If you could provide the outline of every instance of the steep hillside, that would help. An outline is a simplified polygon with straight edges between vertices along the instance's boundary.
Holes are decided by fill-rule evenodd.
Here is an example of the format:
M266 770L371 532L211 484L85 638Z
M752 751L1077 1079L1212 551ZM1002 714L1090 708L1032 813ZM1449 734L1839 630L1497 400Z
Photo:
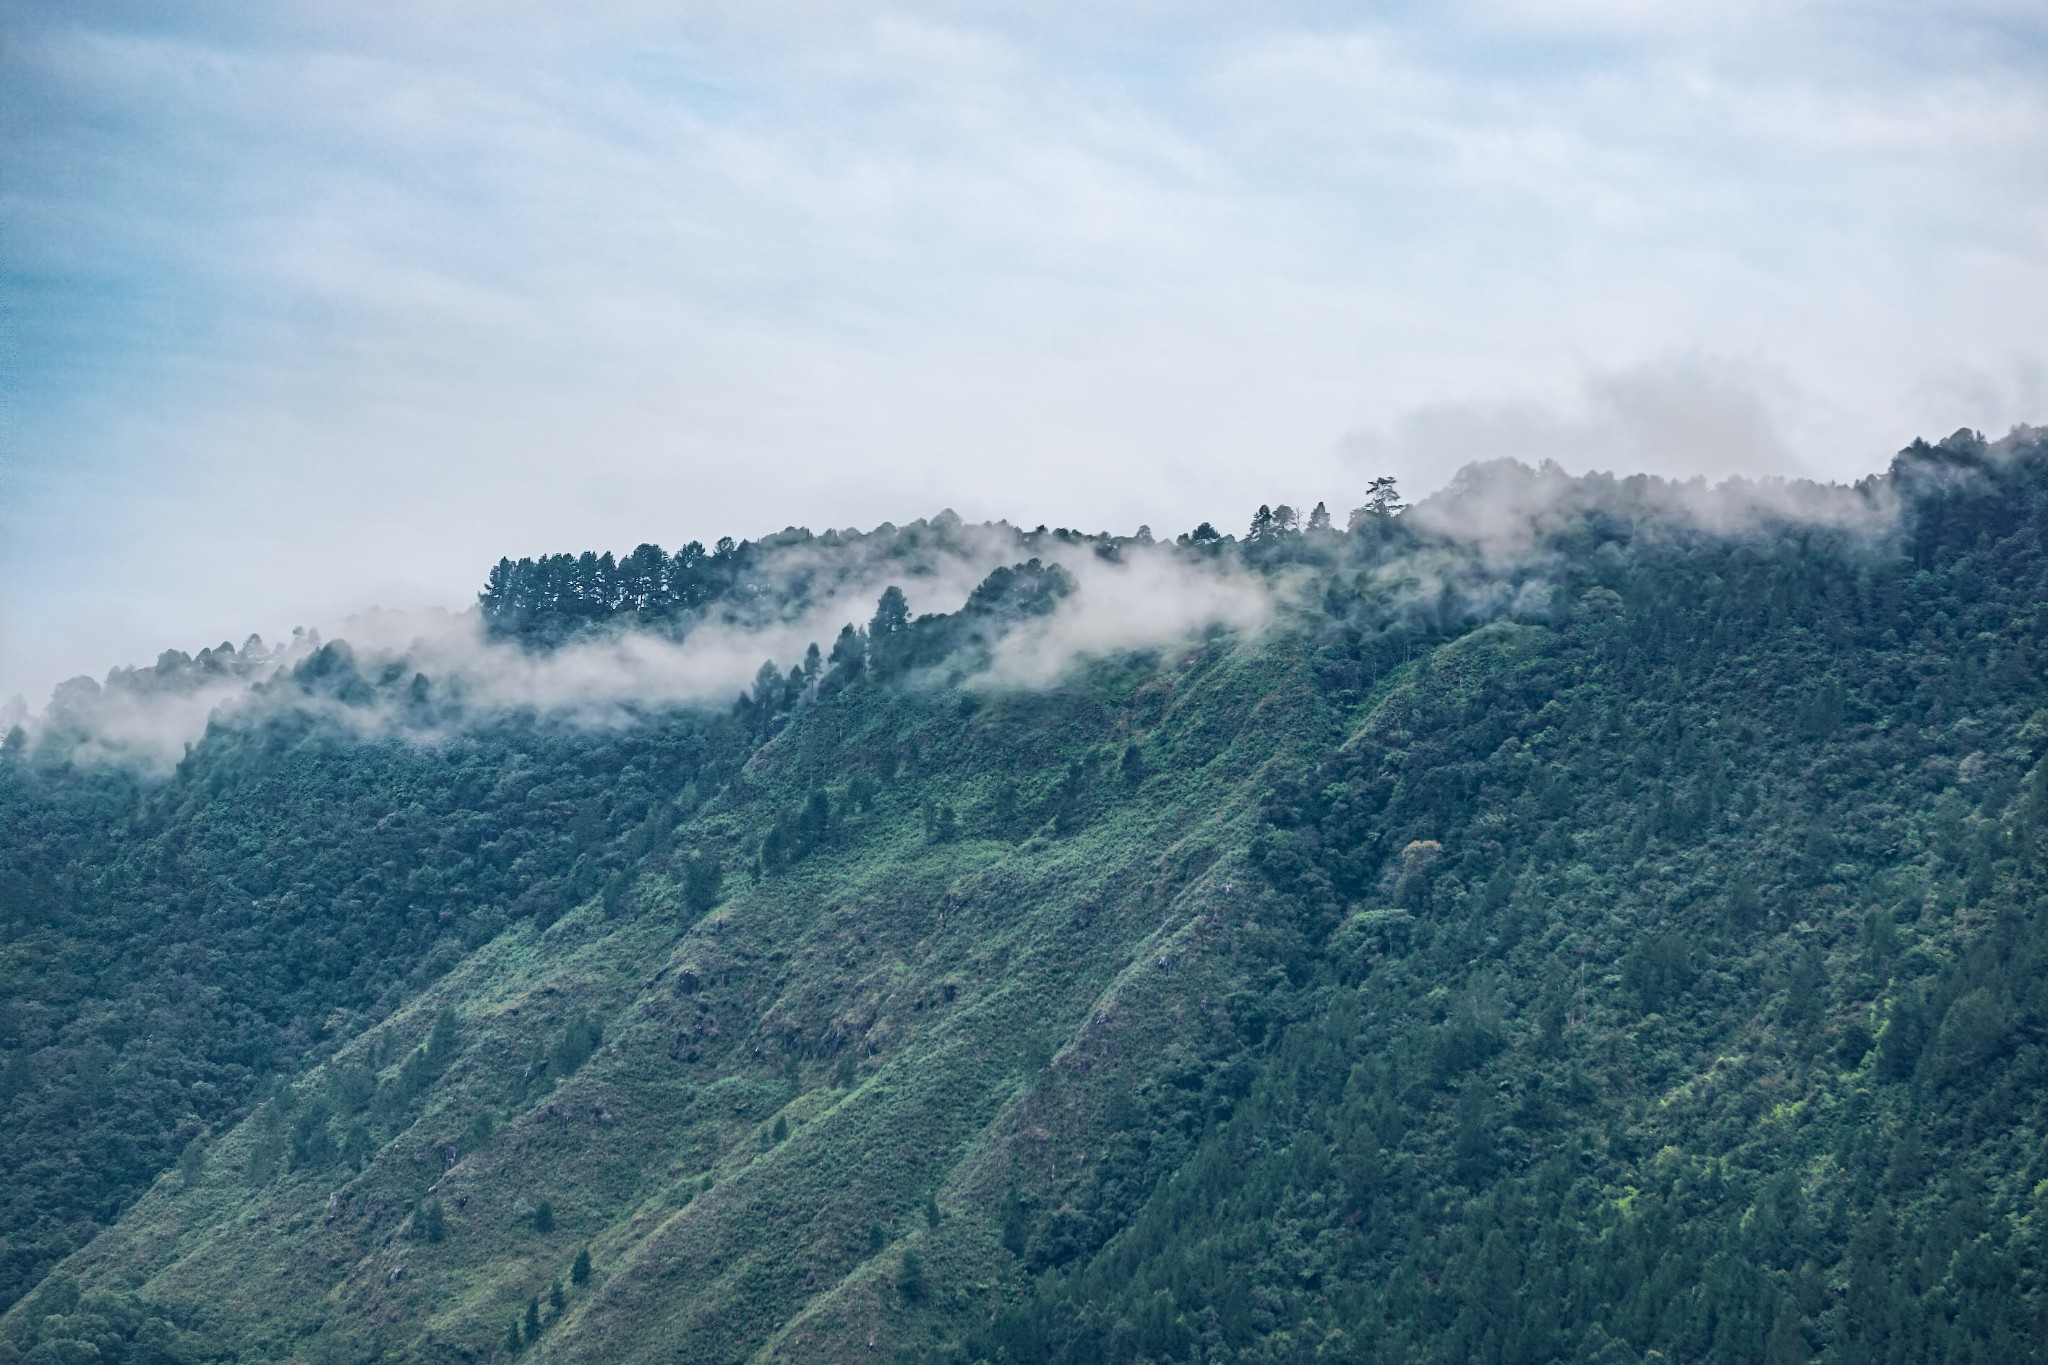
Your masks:
M2048 799L2048 452L2027 433L1917 447L1860 490L1706 491L1497 467L1402 515L1384 501L1341 532L1265 511L1241 543L1202 529L1177 543L938 527L940 541L1016 555L951 615L914 618L886 593L872 620L720 712L667 704L601 725L476 709L477 685L329 647L304 650L162 779L81 763L83 730L7 743L7 1262L21 1298L0 1321L0 1359L358 1359L1209 1361L2017 1360L2044 1350L2048 912L2040 888ZM687 648L715 623L810 620L820 579L779 577L728 612L703 556L642 549L630 584L607 558L499 566L494 630L537 658L652 631ZM1274 604L1267 617L1132 650L1085 610L1152 565Z

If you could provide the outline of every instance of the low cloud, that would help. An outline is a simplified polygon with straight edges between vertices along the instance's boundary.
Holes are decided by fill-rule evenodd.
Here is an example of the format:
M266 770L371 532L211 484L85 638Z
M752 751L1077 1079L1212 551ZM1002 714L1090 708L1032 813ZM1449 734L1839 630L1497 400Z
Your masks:
M1410 524L1434 540L1470 549L1490 568L1503 569L1528 563L1556 533L1596 512L1621 520L1640 533L1661 534L1688 529L1719 535L1740 535L1773 523L1792 523L1880 534L1897 526L1898 500L1890 484L1874 481L1856 486L1777 478L1731 478L1710 484L1703 478L1676 480L1641 474L1619 478L1603 473L1574 476L1553 460L1533 466L1515 460L1499 459L1462 468L1445 489L1421 501L1409 513Z
M1275 584L1230 560L1196 561L1165 547L1128 547L1114 562L1089 553L1056 558L1076 579L1077 589L1053 613L1011 631L997 645L990 668L977 681L979 685L1037 687L1053 684L1080 660L1127 650L1161 649L1196 637L1213 628L1250 632L1269 622L1278 599Z
M1464 466L1445 488L1406 511L1403 525L1411 534L1404 549L1374 568L1368 579L1386 609L1426 617L1439 628L1456 620L1545 618L1554 612L1554 589L1573 553L1568 532L1594 525L1638 548L1691 535L1735 537L1787 526L1841 531L1877 549L1901 526L1899 492L1890 481L1871 479L1852 486L1781 478L1669 479L1651 475L1571 474L1554 460L1532 465L1505 458Z
M1778 376L1710 356L1684 355L1586 376L1577 402L1561 405L1524 401L1450 402L1417 407L1386 428L1353 433L1344 440L1344 454L1373 473L1386 468L1454 468L1504 459L1539 465L1549 462L1578 471L1628 469L1669 476L1795 476L1805 471L1781 431L1777 414L1793 396L1791 383Z
M349 618L333 643L306 634L274 649L253 637L239 650L227 644L189 656L170 650L151 668L113 670L103 684L84 677L60 685L41 715L20 715L34 742L80 766L124 766L152 776L166 776L211 726L240 727L290 711L364 741L402 736L425 743L511 714L528 714L587 729L629 726L663 710L728 704L747 689L765 661L789 670L813 643L827 650L844 625L864 625L885 587L899 586L917 615L954 613L990 571L1033 557L1066 568L1076 589L1049 614L1013 625L973 681L983 687L1041 687L1057 682L1082 657L1172 645L1216 627L1253 630L1271 618L1276 588L1231 560L1193 559L1167 546L1022 532L1003 523L967 525L949 514L907 526L771 538L734 587L685 626L599 628L552 649L537 649L489 633L480 612L371 610Z
M55 742L71 762L86 767L125 766L158 776L170 770L217 716L245 706L260 686L311 655L318 641L302 635L275 649L252 635L239 650L227 642L189 657L180 651L166 651L151 668L114 668L103 684L89 677L77 677L58 685L41 715L30 714L18 701L11 706L10 726L21 725L34 740Z
M169 651L151 668L114 670L103 684L83 677L61 685L41 716L15 715L54 757L163 775L214 725L235 727L294 712L366 740L401 736L424 743L522 713L585 729L630 726L664 710L726 705L751 686L765 661L786 673L813 643L828 651L844 626L865 624L886 587L902 588L914 617L956 614L991 571L1032 561L1064 571L1044 610L973 616L1000 626L936 675L985 689L1050 687L1088 658L1174 647L1219 629L1244 634L1262 630L1307 587L1335 592L1361 620L1420 622L1438 630L1498 618L1542 619L1557 610L1557 588L1588 566L1586 534L1631 549L1794 527L1827 529L1879 550L1902 525L1901 488L1972 476L1969 459L1902 465L1900 476L1844 485L1774 477L1721 479L1570 473L1560 462L1497 458L1467 465L1443 488L1337 554L1310 548L1248 558L1321 562L1288 568L1252 567L1227 543L1205 551L1138 538L1022 530L1001 522L969 526L951 514L863 533L786 531L723 563L734 577L721 593L679 617L619 615L546 648L492 633L480 611L371 611L349 619L334 645L305 634L274 648L255 638L188 656ZM1995 458L2039 440L2031 427L1995 443L1959 433L1972 458Z

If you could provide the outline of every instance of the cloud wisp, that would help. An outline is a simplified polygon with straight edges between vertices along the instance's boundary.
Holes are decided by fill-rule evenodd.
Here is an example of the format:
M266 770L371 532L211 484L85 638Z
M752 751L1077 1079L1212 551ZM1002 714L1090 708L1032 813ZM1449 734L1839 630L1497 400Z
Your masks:
M159 658L157 665L62 683L41 715L0 715L0 727L23 722L27 742L81 766L120 766L160 777L215 725L235 729L295 714L356 738L432 743L517 715L584 730L632 726L680 708L723 707L748 693L812 697L818 674L788 676L814 645L847 668L884 663L878 602L889 588L904 593L908 612L886 619L909 631L884 670L915 688L1038 689L1060 685L1079 664L1106 656L1159 653L1220 631L1248 640L1291 620L1377 629L1404 625L1441 633L1496 619L1547 620L1558 614L1560 586L1596 575L1615 558L1788 531L1829 533L1851 555L1896 553L1912 498L1982 478L1992 464L2042 449L2042 430L2023 426L1993 443L1969 431L1904 453L1888 474L1847 485L1777 477L1674 480L1651 475L1572 474L1558 464L1498 459L1466 466L1442 489L1391 517L1354 513L1354 532L1291 530L1292 514L1274 519L1256 538L1116 536L963 522L952 513L868 532L788 530L750 547L722 547L713 561L726 576L716 594L664 616L643 596L605 599L617 608L553 635L547 621L508 622L481 611L361 612L330 645L307 633L273 649L259 640ZM594 555L580 557L602 581L627 581ZM688 573L708 561L676 555Z
M1786 527L1835 531L1872 552L1883 552L1902 526L1903 502L1896 481L1871 477L1852 485L1783 478L1673 479L1644 475L1572 474L1553 460L1533 465L1505 457L1464 466L1445 487L1406 510L1402 518L1403 544L1365 575L1379 611L1421 617L1440 628L1451 621L1550 619L1558 609L1554 590L1575 555L1583 561L1585 546L1569 544L1571 532L1599 522L1605 535L1621 537L1633 552L1694 537L1737 538Z
M1234 561L1191 559L1163 546L1126 546L1114 562L1092 554L1053 556L1076 580L1076 591L1047 616L1018 625L997 642L988 669L973 681L982 687L1044 687L1058 682L1079 660L1128 651L1152 652L1191 640L1213 629L1254 634L1269 623L1286 593L1286 584L1246 570Z
M843 627L865 625L885 587L898 586L920 614L954 614L990 572L1029 557L1062 567L1075 589L1047 615L1008 624L968 682L983 688L1034 688L1054 685L1085 657L1164 648L1216 629L1254 631L1271 619L1283 586L1242 568L1134 539L1021 532L1003 523L967 525L947 514L930 522L814 537L791 533L754 560L734 588L686 623L590 629L551 649L493 635L480 612L373 610L349 617L332 643L307 634L273 650L254 637L239 651L227 644L189 656L170 650L150 669L114 669L104 685L82 677L61 685L41 714L18 714L31 744L51 743L73 764L126 767L160 778L214 725L235 729L293 712L360 740L402 737L421 743L520 713L573 727L614 729L672 709L727 705L754 682L765 661L786 672L813 644L828 648Z
M580 628L549 649L494 632L481 611L370 611L350 617L333 645L305 635L273 650L256 639L187 656L170 651L151 669L115 669L103 686L83 677L61 685L42 714L24 717L34 743L54 742L72 762L165 774L211 726L239 727L292 711L364 740L400 736L422 743L517 714L584 729L627 726L672 709L726 705L756 683L765 662L786 673L814 645L827 650L843 628L864 626L885 588L901 588L916 616L952 617L993 573L1030 560L1059 577L1042 610L997 617L981 651L930 672L925 681L991 689L1054 687L1085 659L1161 651L1218 630L1255 637L1334 574L1378 624L1418 620L1435 630L1497 618L1542 620L1556 613L1555 585L1570 573L1571 532L1597 521L1642 546L1694 536L1737 537L1784 526L1830 529L1879 550L1901 523L1900 481L1882 477L1846 485L1776 478L1669 479L1648 475L1572 474L1553 460L1532 465L1505 458L1467 465L1443 488L1340 552L1331 540L1305 562L1236 551L1228 539L1200 547L1073 532L1021 531L1005 523L966 524L952 514L869 532L788 530L729 561L734 575L719 595L677 619L629 614ZM2025 427L1989 452L2036 439Z

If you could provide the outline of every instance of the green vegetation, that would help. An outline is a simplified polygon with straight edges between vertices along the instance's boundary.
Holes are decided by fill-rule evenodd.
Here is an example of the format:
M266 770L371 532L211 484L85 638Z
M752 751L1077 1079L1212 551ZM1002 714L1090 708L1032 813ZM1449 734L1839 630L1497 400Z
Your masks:
M1463 493L1522 510L1517 532L1479 546L1380 486L1349 522L1262 507L1242 541L1200 527L1171 546L1042 530L955 615L912 616L905 592L723 713L663 712L607 729L449 711L368 740L333 715L455 704L327 645L275 687L289 701L216 726L164 780L81 763L64 736L10 739L0 764L1 867L0 1200L6 1234L0 1360L408 1359L1090 1361L1996 1361L2039 1358L2048 1339L2048 557L2048 447L1958 435L1812 514L1688 515L1652 484L1481 470ZM1038 690L977 681L1009 631L1056 620L1082 586L1048 557L1057 546L1230 569L1282 592L1272 626L1147 654L1094 654ZM761 586L757 548L501 564L485 596L492 628L538 652L606 630L687 631L745 588L748 611L792 618L809 589ZM939 522L854 548L910 555ZM164 689L218 657L144 671Z

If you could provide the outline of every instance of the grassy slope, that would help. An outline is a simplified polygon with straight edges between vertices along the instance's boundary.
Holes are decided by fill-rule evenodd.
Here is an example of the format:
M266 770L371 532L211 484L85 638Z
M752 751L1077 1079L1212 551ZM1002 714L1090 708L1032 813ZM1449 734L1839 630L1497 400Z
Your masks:
M253 1190L243 1174L261 1115L219 1140L195 1189L173 1173L66 1267L85 1283L137 1287L158 1300L198 1305L255 1356L494 1354L509 1322L589 1245L597 1272L538 1348L547 1358L734 1360L766 1347L768 1358L863 1358L905 1324L895 1278L904 1250L917 1248L951 1297L928 1311L957 1311L959 1293L993 1292L1014 1263L997 1247L995 1218L1012 1186L1051 1200L1081 1177L1110 1096L1172 1058L1230 989L1201 951L1244 906L1229 869L1250 836L1263 766L1280 755L1297 761L1338 736L1305 676L1303 645L1285 639L1257 649L1214 645L1158 675L1143 670L1051 697L996 698L975 710L862 690L806 712L685 835L746 849L775 813L896 747L911 752L908 770L809 859L731 895L703 922L685 926L676 887L644 879L632 917L608 923L592 902L537 935L521 927L488 945L387 1024L386 1057L418 1042L443 1003L462 1017L460 1053L426 1095L415 1122L356 1173L295 1171ZM1045 828L1020 842L979 836L999 774L1023 782L1025 811L1040 809L1071 761L1087 764L1083 827L1062 837ZM520 1100L519 1077L581 1010L604 1020L606 1044L553 1092ZM947 801L961 811L962 837L930 844L918 814L924 800ZM407 1212L431 1192L446 1208L446 1240L417 1239ZM479 1111L505 1120L495 1137L443 1170ZM1142 743L1149 775L1131 789L1115 763L1129 742ZM545 1198L556 1212L553 1232L536 1232L530 1210ZM859 1059L850 1088L833 1083L847 1053ZM925 1225L927 1194L946 1212L936 1230Z

